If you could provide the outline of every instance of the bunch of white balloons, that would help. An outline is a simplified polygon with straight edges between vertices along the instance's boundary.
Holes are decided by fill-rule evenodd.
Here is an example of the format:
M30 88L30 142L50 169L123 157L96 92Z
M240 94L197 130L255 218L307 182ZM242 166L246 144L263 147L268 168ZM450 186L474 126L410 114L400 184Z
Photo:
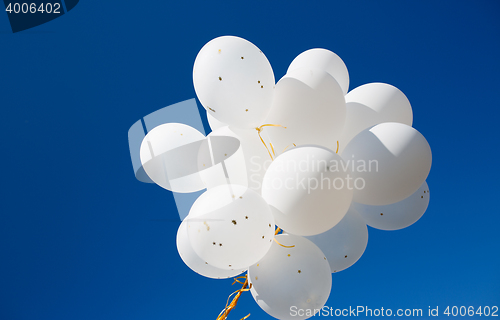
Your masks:
M154 182L167 190L184 193L207 189L193 204L188 216L182 221L177 234L177 248L182 259L190 269L206 277L219 279L234 277L246 271L253 298L264 311L277 319L305 319L314 315L327 301L332 287L332 274L352 266L365 251L368 239L367 225L384 230L402 229L416 222L426 210L429 202L429 191L426 181L431 165L431 150L425 138L412 127L412 108L406 96L394 86L382 83L368 83L348 92L349 76L345 64L335 53L324 49L311 49L300 54L291 63L286 74L276 83L271 65L261 50L249 41L235 36L223 36L210 41L199 51L194 64L193 75L194 87L199 100L206 110L212 132L206 137L194 128L178 123L166 123L151 130L141 143L140 158L145 171ZM277 227L283 230L282 234L274 234Z

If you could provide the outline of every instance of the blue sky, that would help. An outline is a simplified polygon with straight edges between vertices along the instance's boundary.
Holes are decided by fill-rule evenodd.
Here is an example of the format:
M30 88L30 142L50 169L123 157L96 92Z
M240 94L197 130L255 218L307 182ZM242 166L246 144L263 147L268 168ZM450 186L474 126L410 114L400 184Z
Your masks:
M222 35L236 35L252 41L266 54L274 69L276 80L282 77L293 58L305 50L319 46L334 51L346 62L350 75L350 89L369 82L387 82L405 92L413 107L414 125L427 139L433 151L433 164L428 180L432 198L427 212L415 225L399 231L385 232L369 228L369 244L363 257L351 268L333 275L332 293L326 305L336 308L367 306L371 308L418 308L439 307L440 313L448 306L500 306L500 244L497 227L500 222L498 203L499 184L498 141L500 50L500 2L494 1L330 1L312 3L287 1L265 2L186 2L93 1L81 1L71 12L42 26L12 35L6 14L0 14L0 105L2 112L2 200L0 204L0 319L214 319L224 306L228 294L235 290L230 280L213 280L200 277L183 264L176 251L175 236L179 222L171 195L157 186L140 183L134 177L128 149L127 130L136 120L164 106L195 97L192 81L192 67L198 50L211 39ZM246 293L229 319L239 319L251 312L251 319L270 319Z

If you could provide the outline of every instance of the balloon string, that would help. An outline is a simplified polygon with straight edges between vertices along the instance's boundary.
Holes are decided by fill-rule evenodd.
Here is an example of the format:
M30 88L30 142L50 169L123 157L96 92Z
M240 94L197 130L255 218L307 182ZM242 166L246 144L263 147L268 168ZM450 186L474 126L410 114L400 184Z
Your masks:
M290 246L286 246L280 243L275 239L277 238L273 238L274 241L281 246L287 248L292 248L296 246L294 245ZM278 234L281 230L278 226L275 232L275 235L279 235Z
M218 316L216 320L226 320L231 310L234 309L240 297L242 292L249 291L251 290L252 284L248 285L248 278L246 274L245 276L241 276L234 279L233 285L237 282L243 284L242 288L230 294L227 300L225 308L224 308ZM249 313L248 315L241 319L242 320L247 319L250 315ZM243 283L237 279L242 279L245 278L245 282ZM229 301L233 295L235 295L230 304Z
M258 131L258 133L259 137L266 148L271 158L271 160L274 160L266 144L260 134L260 131ZM256 129L258 129L257 127Z
M258 131L263 129L263 127L270 126L274 127L278 127L287 128L287 127L281 125L273 124L266 124L262 125L260 127L256 128Z
M276 243L285 248L292 248L296 246L294 245L290 246L286 246L280 243L275 239L277 238L273 238Z
M231 284L233 285L236 283L242 284L242 288L230 294L227 300L225 308L220 312L216 320L226 320L231 310L235 308L238 301L240 297L242 292L250 291L252 287L252 284L249 285L248 280L248 275L244 275L246 276L241 276L233 278L234 282ZM296 246L287 246L280 244L274 237L274 241L280 245L286 248L292 248ZM275 231L276 236L281 230L278 226ZM251 315L249 314L239 320L245 320ZM229 301L234 294L235 295L230 304ZM240 279L245 279L245 281L241 283Z
M264 129L262 128L267 126L276 127L281 127L286 129L286 127L280 125L272 124L265 124L255 128L257 131L260 139L264 145L269 154L271 158L271 160L274 160L273 156L271 153L271 152L264 141L261 135L261 131ZM275 155L274 149L271 143L270 143L273 154Z
M237 279L246 279L246 276L241 276L237 277L233 279L235 281L231 284L234 285L235 283L239 283L243 285L245 283L240 281L240 280Z
M283 151L283 152L289 147L291 146L289 145L286 147L285 148ZM295 143L291 143L295 146L297 145Z

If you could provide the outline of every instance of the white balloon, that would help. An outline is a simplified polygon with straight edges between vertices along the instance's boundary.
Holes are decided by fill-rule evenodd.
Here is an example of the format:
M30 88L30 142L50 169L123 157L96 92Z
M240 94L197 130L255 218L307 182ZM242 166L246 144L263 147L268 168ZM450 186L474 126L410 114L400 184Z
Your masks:
M188 234L192 247L202 260L215 267L223 269L232 269L237 270L245 268L255 263L265 255L271 246L274 235L274 220L269 207L262 197L252 190L238 185L223 185L208 190L195 201L187 218Z
M425 181L420 188L413 194L407 198L396 203L383 206L375 206L365 205L353 202L352 208L358 212L369 226L383 230L397 230L405 228L413 224L421 218L427 209L430 200L429 187Z
M208 110L207 113L207 118L210 128L214 131L220 128L227 126L228 125L222 122L221 122L209 114Z
M349 163L355 181L359 180L357 186L355 182L354 201L364 204L375 205L386 205L400 201L411 195L420 187L427 177L431 168L432 156L430 147L423 135L413 128L404 124L391 122L379 124L360 133L349 143L342 154L342 158Z
M210 265L199 257L193 249L190 243L187 231L187 227L186 220L184 220L179 227L176 240L177 248L179 254L184 263L191 269L197 273L208 278L221 279L234 277L240 274L247 269L232 270L228 270L220 269Z
M274 317L282 320L293 319L305 319L309 318L319 311L325 304L330 294L332 283L332 278L328 262L322 251L310 241L302 237L288 234L276 236L276 240L283 245L295 247L291 248L283 247L274 242L267 255L256 264L252 265L248 271L248 279L252 286L250 290L254 299L265 312ZM292 306L303 310L303 315L294 314Z
M204 135L192 127L178 123L167 123L156 127L149 132L143 139L140 149L140 156L141 162L146 173L151 179L155 183L164 188L171 191L184 193L202 190L205 186L199 175L199 170L197 160L198 150L205 139Z
M201 103L210 114L218 120L229 125L244 128L254 128L262 124L271 107L275 83L274 73L268 60L259 48L247 40L232 36L224 36L213 39L201 49L196 58L193 70L193 80L196 93Z
M363 254L366 248L368 241L368 230L366 224L361 216L356 211L352 210L352 206L341 221L331 229L318 235L306 237L319 247L325 255L328 260L332 274L341 271L353 265Z
M170 123L156 127L145 137L141 146L140 156L146 172L154 182L167 189L176 192L192 192L229 183L238 184L246 187L248 184L244 157L240 142L237 138L226 136L221 136L206 138L193 128L180 124Z
M246 168L240 170L242 171L246 171L247 175L248 187L260 194L264 175L267 168L271 164L272 159L265 146L259 137L257 130L253 129L240 129L227 126L216 130L209 134L209 137L216 136L228 136L237 138L241 142L241 146L243 151Z
M200 177L208 189L227 184L237 184L241 186L247 187L248 183L246 165L245 159L241 142L236 137L225 135L218 136L214 135L208 135L205 143L200 146L198 166L204 170L200 170Z
M322 233L336 225L344 216L349 208L353 195L352 181L349 181L349 171L343 169L346 165L340 156L328 149L316 146L302 146L288 150L276 158L269 167L264 177L262 195L271 207L277 225L291 234L308 236Z
M277 153L281 153L286 148L294 145L317 144L335 150L345 122L345 100L342 90L336 80L328 73L319 69L299 68L289 72L277 83L272 108L265 122L269 124L281 125L287 128L271 127L265 129Z
M382 83L371 83L360 86L354 89L345 96L346 102L346 121L340 142L340 147L339 152L342 152L346 146L357 134L366 129L375 125L386 122L397 122L412 126L413 117L411 105L406 96L397 88L388 84Z
M349 85L349 76L347 68L342 59L335 53L327 49L315 48L316 49L311 49L301 53L293 60L288 69L287 73L299 68L305 67L324 70L330 74L340 85L344 94L347 94Z

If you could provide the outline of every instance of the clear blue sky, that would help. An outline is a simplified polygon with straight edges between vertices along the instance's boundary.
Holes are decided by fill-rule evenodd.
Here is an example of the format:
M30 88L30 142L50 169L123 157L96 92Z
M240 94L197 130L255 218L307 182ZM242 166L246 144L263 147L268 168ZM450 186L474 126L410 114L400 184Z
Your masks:
M369 242L365 254L354 266L333 276L332 292L327 305L338 309L365 305L371 308L422 308L425 315L429 306L471 306L500 305L499 174L498 168L500 60L500 1L326 1L310 4L287 1L216 2L210 1L87 1L81 1L71 12L47 24L12 35L6 14L0 13L0 80L2 189L0 207L0 319L100 320L115 319L215 319L233 289L230 280L213 280L200 277L183 264L176 251L175 236L179 222L171 196L160 188L135 181L128 150L127 129L143 116L170 104L195 97L192 81L192 68L197 52L208 41L220 35L235 35L248 39L265 52L273 67L277 80L284 75L289 63L301 52L316 46L334 50L345 62L349 70L352 89L368 82L384 82L397 86L408 96L414 111L414 126L429 140L433 153L433 164L428 181L432 196L427 213L414 225L401 231L385 232L369 228ZM270 319L246 293L229 319L239 319L251 312L251 319Z

